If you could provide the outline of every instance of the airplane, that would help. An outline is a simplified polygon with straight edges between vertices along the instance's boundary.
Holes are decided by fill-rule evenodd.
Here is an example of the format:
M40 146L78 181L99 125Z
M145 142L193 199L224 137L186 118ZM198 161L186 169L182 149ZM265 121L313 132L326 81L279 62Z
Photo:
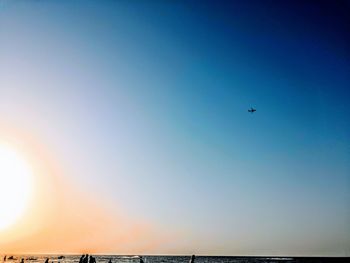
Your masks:
M257 110L256 109L255 110L252 106L248 111L248 112L253 113Z

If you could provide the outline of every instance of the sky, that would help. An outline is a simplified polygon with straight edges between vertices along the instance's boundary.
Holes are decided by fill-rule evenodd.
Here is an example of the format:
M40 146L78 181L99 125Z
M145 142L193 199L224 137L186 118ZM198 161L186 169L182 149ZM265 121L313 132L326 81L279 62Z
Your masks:
M24 218L17 231L2 233L8 238L16 232L12 240L2 241L3 250L21 252L68 252L172 254L235 255L293 255L350 256L350 124L349 120L350 46L350 5L348 1L152 1L67 1L11 1L1 0L0 8L0 136L26 148L35 162L42 167L38 195L30 217ZM59 240L48 243L48 238L63 232ZM253 114L247 111L251 106L258 110ZM89 240L81 237L89 233Z

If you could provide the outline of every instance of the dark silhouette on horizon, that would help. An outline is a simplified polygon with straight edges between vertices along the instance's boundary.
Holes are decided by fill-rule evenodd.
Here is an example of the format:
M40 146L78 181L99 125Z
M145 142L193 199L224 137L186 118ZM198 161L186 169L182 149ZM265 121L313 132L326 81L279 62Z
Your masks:
M87 254L83 257L82 262L83 263L89 263L89 255Z
M195 261L195 255L192 255L190 260L189 263L194 263Z

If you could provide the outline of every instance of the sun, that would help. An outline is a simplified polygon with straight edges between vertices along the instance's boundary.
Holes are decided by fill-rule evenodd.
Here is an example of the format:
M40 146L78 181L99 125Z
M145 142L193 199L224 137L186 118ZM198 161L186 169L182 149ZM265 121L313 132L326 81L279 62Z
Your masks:
M6 229L17 222L24 213L29 203L33 188L33 175L31 167L21 155L9 146L0 144L0 231Z

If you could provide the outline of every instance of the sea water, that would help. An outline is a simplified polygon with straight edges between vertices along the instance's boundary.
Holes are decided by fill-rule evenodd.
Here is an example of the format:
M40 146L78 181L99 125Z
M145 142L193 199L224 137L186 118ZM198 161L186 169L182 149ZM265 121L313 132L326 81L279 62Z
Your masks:
M344 262L350 262L350 258L341 258L307 257L238 257L216 256L196 256L195 263L278 263L311 263ZM64 255L62 259L62 255L7 255L6 263L20 263L23 257L25 263L44 263L47 258L49 258L49 263L78 263L81 255ZM97 263L108 263L110 259L114 263L140 263L139 255L93 255L96 259ZM145 263L188 263L190 259L190 255L186 256L159 256L141 255ZM0 259L0 263L4 263L4 255L2 255Z

